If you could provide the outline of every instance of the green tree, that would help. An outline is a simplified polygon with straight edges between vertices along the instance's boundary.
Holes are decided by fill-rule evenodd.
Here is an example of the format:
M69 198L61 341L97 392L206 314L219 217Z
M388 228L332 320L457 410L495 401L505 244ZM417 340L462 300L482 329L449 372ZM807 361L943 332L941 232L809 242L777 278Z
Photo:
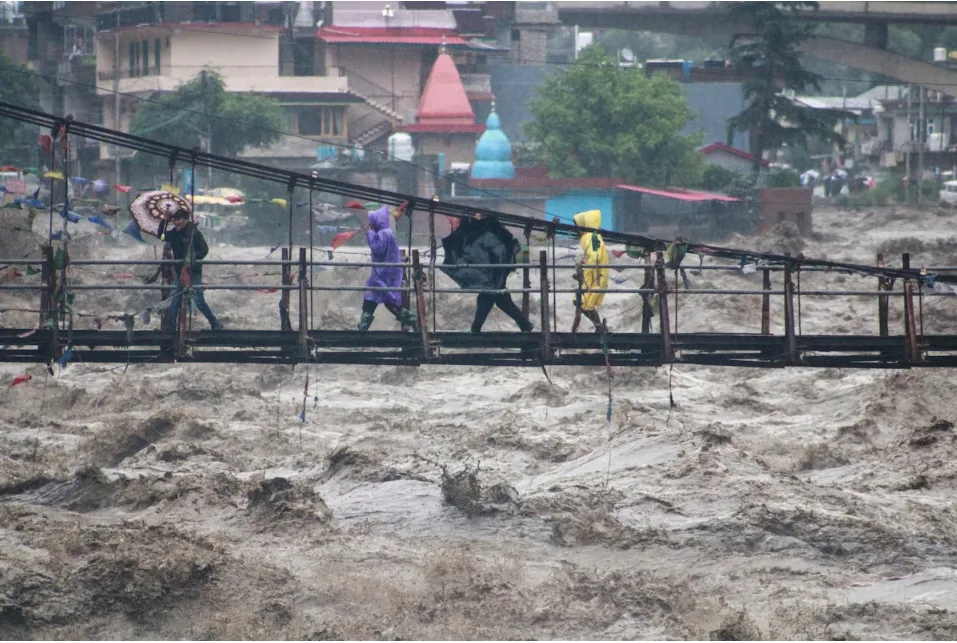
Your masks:
M210 153L233 158L248 147L264 147L279 141L284 124L283 112L280 106L270 98L257 94L227 92L222 78L214 72L208 71L178 86L175 91L160 97L154 102L143 103L135 114L132 126L132 133L182 147L205 149L204 144L207 135L211 138Z
M655 185L690 184L698 180L703 170L704 162L697 150L702 137L681 135L680 130L694 117L678 85L662 74L648 79L640 69L621 69L595 45L582 50L575 64L547 78L530 107L533 119L524 127L531 141L540 144L553 174L564 177L609 177Z
M736 131L751 131L751 146L754 156L753 173L759 174L762 153L784 144L807 147L808 140L814 138L843 145L845 140L834 129L841 115L838 111L809 108L795 103L785 95L782 90L804 93L817 90L822 77L802 67L798 45L812 35L813 27L796 19L800 10L817 9L817 2L742 2L729 4L729 10L740 20L752 26L752 36L736 40L730 50L730 56L735 66L748 74L743 88L747 105L743 112L729 120L729 137Z
M703 174L700 184L699 184L702 189L710 191L727 191L736 178L736 173L731 170L715 164L708 164Z
M40 87L37 77L25 67L17 64L0 49L0 101L15 104L22 107L38 109L38 98ZM28 137L22 123L10 119L0 118L0 148L4 149L5 159L0 160L0 164L25 157L26 151L36 145L36 136Z

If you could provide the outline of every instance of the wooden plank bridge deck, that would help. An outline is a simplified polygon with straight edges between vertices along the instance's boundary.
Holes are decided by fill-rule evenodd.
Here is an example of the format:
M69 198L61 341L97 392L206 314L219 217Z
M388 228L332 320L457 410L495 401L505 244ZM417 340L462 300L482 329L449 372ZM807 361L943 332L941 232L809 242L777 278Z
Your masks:
M52 345L72 346L72 360L87 363L166 363L173 362L255 364L315 364L510 366L572 365L601 366L606 362L600 333L551 333L548 353L543 347L542 333L496 332L439 332L430 334L428 356L417 334L397 331L312 331L307 334L307 348L302 350L298 331L244 330L202 331L190 334L185 351L176 356L174 333L154 330L123 331L105 330L74 330L71 342L66 331L59 331L55 339L51 330L0 329L0 362L36 363L50 360ZM908 359L906 336L831 335L797 335L794 358L789 357L787 337L780 335L713 333L694 333L671 335L671 355L666 354L658 333L609 333L606 337L608 360L614 366L657 366L670 363L771 368L790 366L845 368L957 367L957 335L927 335L917 337L917 359Z

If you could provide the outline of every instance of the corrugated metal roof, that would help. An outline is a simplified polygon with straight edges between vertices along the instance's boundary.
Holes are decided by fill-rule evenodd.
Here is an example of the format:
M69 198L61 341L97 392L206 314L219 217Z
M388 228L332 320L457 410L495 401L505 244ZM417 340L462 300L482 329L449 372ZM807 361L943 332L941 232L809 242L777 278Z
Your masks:
M740 199L723 195L683 189L678 189L662 190L624 184L618 184L616 188L673 199L686 202L722 201L725 202L738 202Z

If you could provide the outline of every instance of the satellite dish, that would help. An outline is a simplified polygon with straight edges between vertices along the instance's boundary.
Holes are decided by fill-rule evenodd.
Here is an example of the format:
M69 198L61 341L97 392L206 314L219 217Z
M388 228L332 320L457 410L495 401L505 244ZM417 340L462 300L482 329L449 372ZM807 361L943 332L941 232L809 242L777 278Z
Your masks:
M634 62L634 54L630 48L625 48L620 51L621 58L625 61L628 62Z

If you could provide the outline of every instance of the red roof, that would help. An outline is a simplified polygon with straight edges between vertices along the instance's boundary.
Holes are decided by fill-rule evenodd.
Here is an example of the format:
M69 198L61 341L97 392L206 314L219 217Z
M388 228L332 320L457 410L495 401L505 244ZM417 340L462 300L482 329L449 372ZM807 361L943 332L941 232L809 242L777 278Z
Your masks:
M397 126L397 130L410 133L442 133L446 134L451 133L461 133L466 134L473 133L483 133L486 129L484 125L476 123L467 124L441 123L415 123L407 125Z
M673 188L666 190L661 190L623 184L615 186L621 189L673 199L688 202L718 201L731 202L738 202L740 199L724 195L678 188Z
M586 189L609 190L619 185L620 179L597 177L571 178L553 178L546 176L540 176L532 174L523 174L520 168L515 179L470 179L469 184L477 188L494 189L558 190L581 190Z
M699 152L706 155L716 151L722 151L727 153L749 161L753 163L754 159L754 156L746 151L735 148L720 142L716 142L700 149ZM762 159L761 164L766 166L770 164L768 161Z
M484 126L475 123L475 116L458 72L452 59L447 53L442 52L438 56L431 71L420 100L416 116L416 123L405 127L406 131L414 132L418 131L441 132L479 132L484 130Z
M435 46L445 43L450 46L465 46L469 45L468 41L447 30L442 29L417 27L411 28L353 27L332 27L320 27L317 34L318 38L330 44L397 44Z

